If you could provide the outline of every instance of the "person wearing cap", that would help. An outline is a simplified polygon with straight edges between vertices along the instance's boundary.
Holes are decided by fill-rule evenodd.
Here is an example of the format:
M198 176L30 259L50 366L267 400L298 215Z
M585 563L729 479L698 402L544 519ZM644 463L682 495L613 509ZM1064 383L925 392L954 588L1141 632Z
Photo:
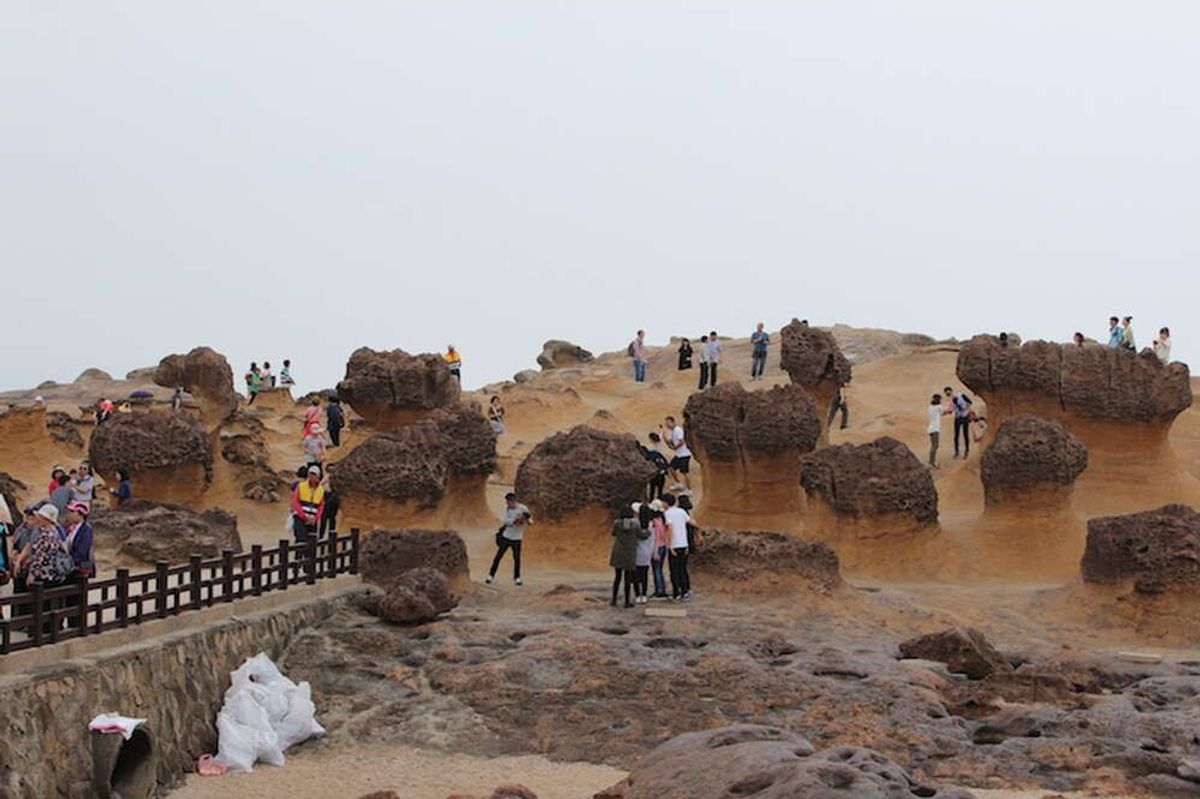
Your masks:
M74 570L74 563L66 548L65 538L58 524L59 514L54 504L46 503L30 515L31 529L28 543L17 558L17 569L24 573L27 583L37 583L47 587L63 585Z
M447 348L447 352L443 356L444 360L453 376L461 382L461 371L462 359L460 354L454 345L450 344Z
M306 479L298 483L293 491L291 504L293 523L293 532L297 543L305 543L317 535L321 518L325 508L325 489L321 482L322 472L320 467L313 465L307 469Z
M309 429L304 439L303 444L306 454L307 464L320 466L323 463L326 451L326 447L323 429L320 424L314 424Z

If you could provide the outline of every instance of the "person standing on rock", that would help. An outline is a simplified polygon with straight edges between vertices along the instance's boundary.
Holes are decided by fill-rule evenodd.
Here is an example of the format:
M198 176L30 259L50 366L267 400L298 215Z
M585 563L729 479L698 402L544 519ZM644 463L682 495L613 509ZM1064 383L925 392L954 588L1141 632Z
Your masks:
M1163 327L1160 331L1158 336L1153 343L1153 350L1162 363L1169 363L1171 355L1171 341L1169 328Z
M707 346L709 354L709 386L716 386L718 381L718 369L721 357L722 348L716 330L710 332L708 337Z
M699 390L703 390L709 385L710 367L710 351L708 347L708 337L705 335L700 338L699 353Z
M343 409L340 404L340 398L336 396L330 397L326 406L326 426L329 433L331 447L335 448L340 446L340 433L345 424Z
M1132 316L1126 316L1123 321L1121 335L1121 347L1128 350L1136 352L1136 345L1132 323Z
M511 550L514 564L514 584L519 586L523 584L521 573L521 548L526 527L533 523L528 508L517 500L516 494L511 492L505 495L506 507L504 523L496 535L497 551L485 582L491 584L494 580L495 576L505 552Z
M760 322L750 338L752 346L752 361L751 380L761 380L764 372L767 359L770 336L765 330L765 324Z
M310 402L310 406L306 411L302 431L302 441L308 436L312 427L319 426L320 420L320 396L313 396Z
M653 545L650 563L654 578L654 593L651 598L663 600L668 598L664 573L664 565L667 561L670 541L664 518L665 504L661 499L655 499L649 505L651 516L649 523Z
M111 506L115 508L120 506L130 501L133 497L132 485L128 471L119 467L116 471L116 478L117 486L111 495Z
M498 437L504 434L506 430L504 419L505 419L506 411L501 398L497 395L493 395L489 401L488 412L488 419L493 435Z
M955 394L952 387L945 387L944 392L948 404L952 409L954 416L954 458L958 459L960 455L960 434L963 441L962 459L969 459L970 443L970 419L972 412L972 400L964 393Z
M634 503L638 518L638 522L645 535L639 536L636 555L635 588L635 604L644 604L648 603L649 583L649 573L654 554L656 542L652 524L655 514L649 503Z
M943 405L942 398L940 394L933 394L928 410L928 417L929 423L927 429L930 441L929 467L934 468L941 468L937 460L937 455L940 443L940 434L942 417L952 411L953 406Z
M842 416L840 429L847 429L849 425L849 414L847 400L846 384L840 382L832 399L828 414L826 428L831 429L835 418L840 410Z
M646 357L644 340L645 336L645 330L638 330L635 337L628 346L627 351L628 356L633 359L635 382L641 383L645 382L646 372Z
M71 482L72 501L83 503L90 509L95 497L96 483L89 464L85 461L81 463L75 477Z
M650 533L642 527L633 508L626 507L621 510L618 520L614 522L611 533L614 539L610 556L610 565L614 570L611 605L616 607L619 588L623 580L624 588L625 608L633 608L632 595L636 577L638 548L639 542L650 537Z
M450 344L447 348L447 351L443 357L453 377L461 383L461 373L462 359L454 344Z
M690 463L692 454L687 445L683 427L677 424L675 417L669 415L665 420L666 431L662 437L672 454L672 458L669 464L672 481L672 490L691 491L690 476Z
M262 384L262 378L256 362L252 362L250 366L250 370L246 373L245 378L249 398L247 403L252 405L261 390Z
M279 384L283 387L290 387L295 384L290 372L290 359L285 359L279 375Z
M693 349L689 339L683 337L678 352L678 371L690 370L692 367Z
M1112 316L1109 321L1108 338L1108 347L1115 349L1120 348L1123 336L1123 332L1120 326L1120 320L1117 316Z
M263 386L269 389L274 389L276 385L276 379L271 370L269 362L264 362L262 369L262 378Z
M647 491L647 500L651 501L662 496L665 488L665 480L670 468L670 462L662 450L662 440L658 433L650 432L649 439L652 444L648 447L641 447L643 456L657 468L657 474L650 479Z
M689 601L692 595L687 563L688 553L688 532L687 527L691 519L687 511L678 506L676 497L669 493L662 498L666 508L664 518L668 531L670 549L668 556L672 587L671 601Z
M72 502L72 489L70 483L71 477L67 474L61 472L57 479L58 484L50 496L50 502L58 511L60 517L65 518L67 506Z
M309 431L305 438L303 443L306 455L306 460L309 465L321 466L325 460L326 450L325 440L322 427L318 424L309 427Z
M293 491L291 504L293 523L293 532L296 543L303 544L315 538L318 534L320 522L325 509L325 489L322 483L322 469L314 464L307 469L305 480L298 483Z

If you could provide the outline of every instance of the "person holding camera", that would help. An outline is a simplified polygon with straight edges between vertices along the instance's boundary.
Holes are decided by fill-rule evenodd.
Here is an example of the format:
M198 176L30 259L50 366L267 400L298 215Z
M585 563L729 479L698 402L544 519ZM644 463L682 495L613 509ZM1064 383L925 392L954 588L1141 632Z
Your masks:
M506 504L505 519L495 536L497 551L485 583L492 584L504 554L511 549L514 565L514 584L519 586L523 584L521 573L521 548L526 527L533 523L528 507L517 501L516 494L510 492L505 496Z

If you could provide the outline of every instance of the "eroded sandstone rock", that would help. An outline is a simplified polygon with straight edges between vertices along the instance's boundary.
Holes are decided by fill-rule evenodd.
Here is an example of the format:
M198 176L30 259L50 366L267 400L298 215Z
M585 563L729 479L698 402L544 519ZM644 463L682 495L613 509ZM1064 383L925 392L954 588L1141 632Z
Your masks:
M765 588L785 582L798 583L817 591L827 591L842 585L837 555L825 543L802 540L793 536L775 532L751 532L706 530L702 546L691 555L689 569L705 584L718 580L741 584L757 584Z
M811 327L805 322L794 320L780 331L781 345L781 367L789 376L792 382L804 388L817 398L821 411L827 407L838 387L850 383L852 376L852 366L841 351L834 336L828 331Z
M946 664L950 671L967 675L971 679L982 679L994 673L1009 671L1009 665L979 631L973 628L950 629L908 640L900 644L900 652L904 658L930 660Z
M537 356L537 362L543 371L565 367L574 367L594 361L594 357L591 352L570 342L561 340L549 340L544 343L542 352Z
M211 431L227 419L238 409L238 398L234 388L232 370L226 358L209 347L198 347L185 354L175 354L167 356L161 360L152 377L154 384L168 388L182 387L200 403L205 426Z
M987 505L995 505L1010 500L1028 500L1032 496L1067 492L1087 467L1088 459L1087 448L1058 422L1031 416L1015 416L1004 421L996 432L995 437L982 456L981 473Z
M459 598L452 590L446 576L436 569L420 567L406 571L392 581L386 593L379 602L377 615L383 620L398 624L418 624L430 622L457 606Z
M403 530L377 530L363 537L360 559L360 570L365 580L385 588L405 573L415 568L430 568L443 574L451 584L460 586L470 582L466 544L457 532L449 530L431 530L407 529Z
M243 550L235 514L216 508L198 513L186 507L134 499L117 508L96 510L90 519L95 529L95 546L106 558L118 563L134 562L151 566L161 560L176 564L186 563L193 554L208 558L219 556L226 549L237 552Z
M191 415L169 412L150 412L130 414L118 414L94 429L89 446L89 460L94 471L111 476L119 468L127 469L136 488L136 496L158 501L192 502L202 494L211 480L213 460L212 441L202 423Z
M1136 593L1153 594L1176 588L1194 589L1200 582L1200 515L1191 508L1183 505L1169 505L1155 510L1121 516L1101 517L1088 521L1087 545L1082 561L1082 573L1085 581L1104 584L1115 584L1132 580Z
M338 395L372 426L380 430L388 430L413 423L435 409L444 408L457 404L461 390L459 381L452 375L443 358L436 354L412 355L400 349L381 352L364 347L355 351L348 361L344 378L337 386Z

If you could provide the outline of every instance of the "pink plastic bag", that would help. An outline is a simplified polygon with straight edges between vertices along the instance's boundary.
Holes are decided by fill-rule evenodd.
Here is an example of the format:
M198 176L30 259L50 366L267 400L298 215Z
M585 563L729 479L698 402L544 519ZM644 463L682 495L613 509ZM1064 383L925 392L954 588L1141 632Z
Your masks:
M201 776L222 776L227 773L227 769L225 765L215 762L213 755L209 754L205 754L198 759L197 766L197 773Z

